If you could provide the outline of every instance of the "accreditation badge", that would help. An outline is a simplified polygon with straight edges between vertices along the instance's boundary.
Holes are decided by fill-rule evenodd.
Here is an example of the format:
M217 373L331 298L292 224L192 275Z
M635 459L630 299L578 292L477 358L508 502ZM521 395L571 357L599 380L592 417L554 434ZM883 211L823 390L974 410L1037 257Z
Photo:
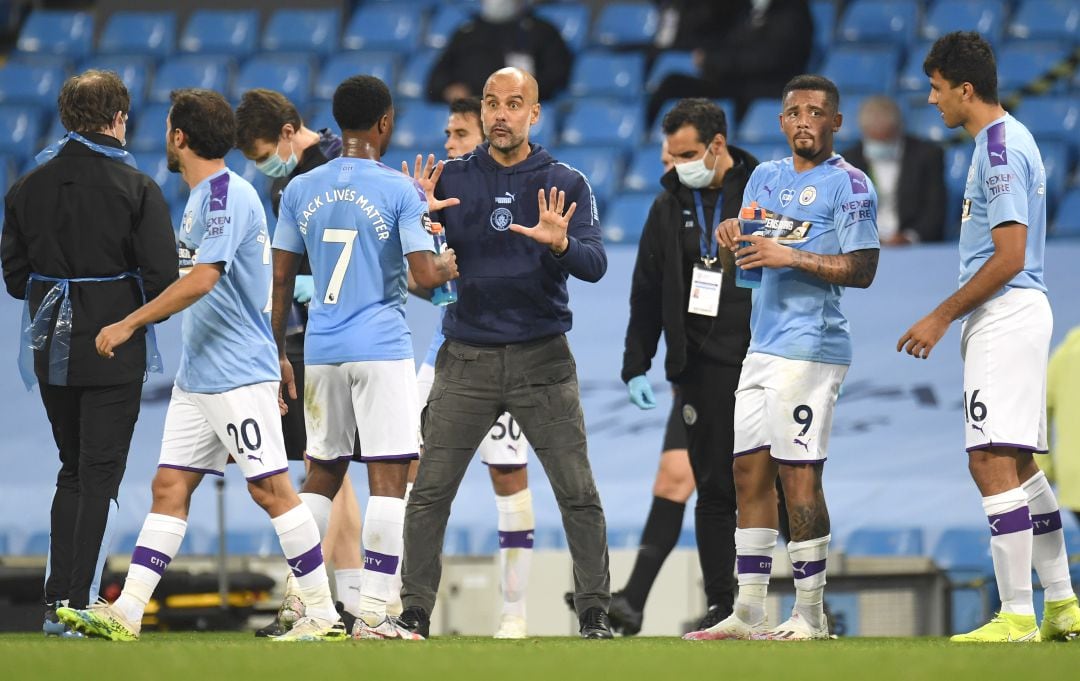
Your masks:
M689 313L712 317L717 317L722 285L722 270L707 268L699 265L694 267L691 283L688 307Z

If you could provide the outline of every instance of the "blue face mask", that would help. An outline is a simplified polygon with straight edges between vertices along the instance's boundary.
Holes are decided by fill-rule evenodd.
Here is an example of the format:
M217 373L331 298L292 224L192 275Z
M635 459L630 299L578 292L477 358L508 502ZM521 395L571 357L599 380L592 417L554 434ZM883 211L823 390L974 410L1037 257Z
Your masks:
M283 161L275 151L265 160L256 164L256 169L271 178L280 178L288 176L295 168L298 164L298 160L295 152L291 153L290 157L287 161Z

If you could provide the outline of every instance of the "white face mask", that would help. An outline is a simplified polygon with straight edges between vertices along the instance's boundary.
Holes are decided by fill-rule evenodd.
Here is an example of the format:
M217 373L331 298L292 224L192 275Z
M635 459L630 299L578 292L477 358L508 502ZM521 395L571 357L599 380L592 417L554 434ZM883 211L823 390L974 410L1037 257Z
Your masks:
M713 180L715 173L715 168L706 167L705 158L709 156L711 152L711 146L702 158L692 161L681 163L676 163L675 168L680 181L685 186L695 189L699 189L707 187ZM715 157L713 166L715 166Z
M509 20L515 17L519 12L524 4L522 0L481 0L481 14L484 19L493 23L501 23Z
M899 142L881 141L877 140L865 139L863 142L863 150L865 158L870 161L897 161L900 157L901 151Z

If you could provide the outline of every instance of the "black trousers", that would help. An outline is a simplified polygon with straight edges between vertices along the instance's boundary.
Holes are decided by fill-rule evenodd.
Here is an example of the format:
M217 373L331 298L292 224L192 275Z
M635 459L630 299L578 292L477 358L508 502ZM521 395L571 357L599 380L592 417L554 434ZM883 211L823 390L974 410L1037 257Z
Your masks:
M736 583L734 573L736 554L734 539L736 524L736 501L733 471L734 421L735 393L742 367L725 366L708 360L690 357L678 385L687 431L689 457L696 483L695 529L707 603L730 612L733 606Z
M67 600L72 607L83 608L87 606L111 503L116 499L125 468L133 430L140 408L142 381L119 385L86 387L40 385L40 392L51 426L61 463L51 510L50 570L45 586L45 603Z

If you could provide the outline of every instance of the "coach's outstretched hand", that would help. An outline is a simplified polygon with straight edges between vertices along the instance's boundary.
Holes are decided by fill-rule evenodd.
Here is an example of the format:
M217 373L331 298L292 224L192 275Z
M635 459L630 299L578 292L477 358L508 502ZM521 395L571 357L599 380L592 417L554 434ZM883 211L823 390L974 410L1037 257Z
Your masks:
M897 346L897 352L905 351L916 358L927 359L932 349L946 333L951 321L935 312L928 315L911 327L899 340Z
M128 341L136 329L124 320L121 321L105 327L98 334L95 341L96 350L101 357L111 359L114 357L114 349L119 346Z
M425 163L421 154L417 154L413 172L411 176L421 187L424 191L427 199L429 212L433 212L457 205L461 202L458 198L449 198L441 200L435 198L434 191L444 167L443 160L436 163L434 154L429 154ZM402 161L402 171L406 176L410 175L407 161Z
M576 202L571 203L569 207L565 207L565 192L551 186L550 196L545 195L545 191L541 188L538 193L539 222L532 228L512 223L509 228L513 232L527 236L539 243L547 245L557 255L561 255L568 246L567 232L569 223L577 207Z

